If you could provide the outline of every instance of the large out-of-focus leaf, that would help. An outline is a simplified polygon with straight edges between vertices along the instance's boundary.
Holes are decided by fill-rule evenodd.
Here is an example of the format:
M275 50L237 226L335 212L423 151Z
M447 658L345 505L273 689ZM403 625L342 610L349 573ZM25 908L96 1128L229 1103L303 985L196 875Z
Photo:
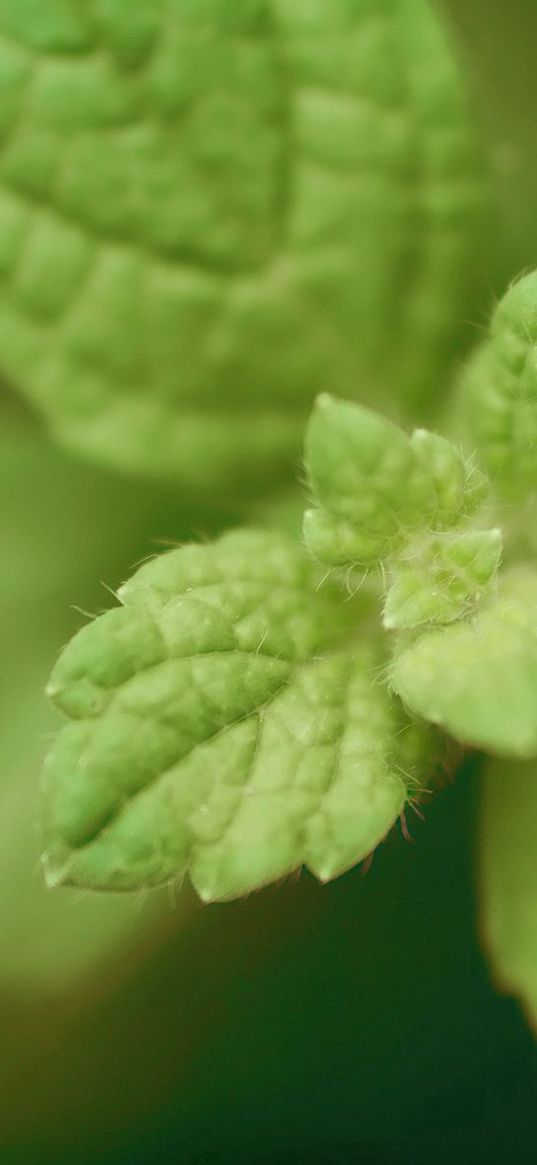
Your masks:
M537 761L524 763L502 761L488 762L483 775L480 850L481 872L481 917L483 938L498 986L519 997L532 1024L537 1031Z
M284 466L298 449L304 415L320 389L390 400L392 411L439 390L454 359L461 321L468 318L479 253L484 189L460 84L443 32L426 0L275 0L163 0L96 0L78 5L59 0L0 0L0 366L46 416L58 435L101 459L202 484Z

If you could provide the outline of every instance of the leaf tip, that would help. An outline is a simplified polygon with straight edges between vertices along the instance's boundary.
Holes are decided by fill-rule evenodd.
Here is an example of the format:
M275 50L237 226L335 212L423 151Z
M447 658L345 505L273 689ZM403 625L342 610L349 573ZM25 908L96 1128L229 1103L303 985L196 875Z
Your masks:
M51 678L45 686L45 696L54 703L61 694L63 687L63 685L59 683L57 679Z
M315 400L315 408L322 411L326 411L327 409L331 408L334 403L335 398L330 394L326 392L319 393Z

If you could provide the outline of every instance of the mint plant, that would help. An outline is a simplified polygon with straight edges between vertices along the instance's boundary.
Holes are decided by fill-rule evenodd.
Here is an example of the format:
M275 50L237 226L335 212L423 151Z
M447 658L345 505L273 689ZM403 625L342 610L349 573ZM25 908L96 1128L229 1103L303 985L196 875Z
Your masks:
M481 835L483 928L497 976L537 1015L536 911L537 595L535 496L537 485L537 274L516 281L498 305L486 340L463 362L470 335L464 321L480 318L496 262L490 227L492 182L476 138L460 76L436 13L424 0L175 0L92 0L88 4L3 0L0 8L0 372L67 448L126 474L170 482L187 515L202 494L215 515L250 510L256 521L202 542L181 545L146 562L117 590L117 606L89 622L61 652L47 690L65 720L46 758L38 813L47 886L130 892L190 882L204 903L239 898L305 867L323 883L368 860L399 820L439 788L466 750L480 750L484 792ZM303 433L304 492L297 488ZM293 533L292 510L304 517Z
M117 592L120 606L87 625L63 652L49 682L49 694L69 719L47 758L42 799L45 874L50 885L65 883L100 889L134 889L182 879L186 872L204 902L242 895L305 865L324 882L369 856L406 808L437 786L449 736L460 745L515 759L537 757L537 571L514 537L504 497L523 493L530 467L511 478L511 461L497 450L516 448L518 411L531 409L532 348L527 319L537 282L531 275L511 289L495 313L490 336L464 373L465 413L482 421L475 434L481 459L487 470L448 438L419 428L411 435L369 408L323 395L317 400L306 432L305 464L311 504L304 513L304 544L278 532L246 530L229 533L210 545L180 547L147 563ZM500 398L503 442L487 424L482 395L494 405Z

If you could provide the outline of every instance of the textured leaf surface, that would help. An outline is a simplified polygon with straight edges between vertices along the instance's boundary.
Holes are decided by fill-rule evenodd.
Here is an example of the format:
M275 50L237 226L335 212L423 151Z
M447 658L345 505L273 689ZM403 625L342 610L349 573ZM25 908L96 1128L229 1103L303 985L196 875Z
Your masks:
M61 881L102 888L130 889L182 877L187 870L198 893L205 900L238 896L306 864L322 881L335 876L368 854L394 823L406 800L405 772L411 782L422 742L378 679L379 655L357 636L363 609L317 588L309 561L282 536L244 532L227 535L211 546L182 548L145 565L119 593L123 605L82 630L61 655L50 684L51 695L73 721L60 735L49 756L44 779L43 820L46 871L51 884Z
M537 273L532 273L515 283L500 302L492 318L489 337L477 352L470 364L463 380L464 401L474 437L484 461L501 492L509 497L527 494L537 488Z
M492 752L517 757L530 757L537 754L537 574L529 569L520 568L505 574L498 584L497 594L486 601L472 619L439 629L425 632L414 639L402 641L395 653L391 668L391 684L411 710L443 728L463 743L476 746Z
M427 430L417 429L411 436L376 411L323 393L317 399L306 431L305 462L309 485L318 508L306 511L303 528L306 545L315 558L334 566L349 563L366 566L388 557L419 528L446 529L464 520L482 501L487 489L486 479L472 462L465 462L461 452L447 440Z
M325 509L312 508L304 512L303 527L303 535L307 548L314 558L331 566L344 566L351 563L356 563L362 566L378 563L385 555L389 546L386 536L368 533L348 519L335 516Z
M537 767L535 760L528 763L497 761L487 763L482 783L481 836L481 924L484 941L498 985L506 991L519 996L533 1026L537 1028Z
M495 576L501 560L502 542L500 529L485 531L471 530L458 534L441 535L437 534L414 540L405 556L396 564L384 607L383 622L387 629L411 628L422 623L448 623L463 616L469 604L476 601Z
M484 196L458 80L431 7L422 0L245 0L129 0L46 0L0 0L0 318L3 371L37 404L60 436L102 459L200 481L281 464L298 446L303 416L314 394L327 385L344 394L418 396L441 383L453 354L454 329L466 315Z

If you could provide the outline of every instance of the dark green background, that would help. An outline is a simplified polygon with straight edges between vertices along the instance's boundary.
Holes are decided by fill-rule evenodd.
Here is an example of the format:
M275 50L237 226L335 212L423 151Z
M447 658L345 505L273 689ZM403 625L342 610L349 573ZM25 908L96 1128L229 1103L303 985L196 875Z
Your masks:
M473 870L477 776L470 767L427 810L427 823L413 822L414 846L394 835L380 851L366 877L356 871L323 890L309 878L259 894L242 903L199 910L187 930L178 931L145 966L102 998L62 1009L45 1019L44 1059L37 1066L31 1057L18 1081L19 1102L28 1103L34 1148L0 1156L5 1165L28 1161L41 1165L75 1161L137 1165L153 1162L252 1162L361 1161L371 1163L533 1161L537 1159L537 1050L515 1003L494 993L475 936L475 894ZM45 1150L51 1127L55 1149Z

